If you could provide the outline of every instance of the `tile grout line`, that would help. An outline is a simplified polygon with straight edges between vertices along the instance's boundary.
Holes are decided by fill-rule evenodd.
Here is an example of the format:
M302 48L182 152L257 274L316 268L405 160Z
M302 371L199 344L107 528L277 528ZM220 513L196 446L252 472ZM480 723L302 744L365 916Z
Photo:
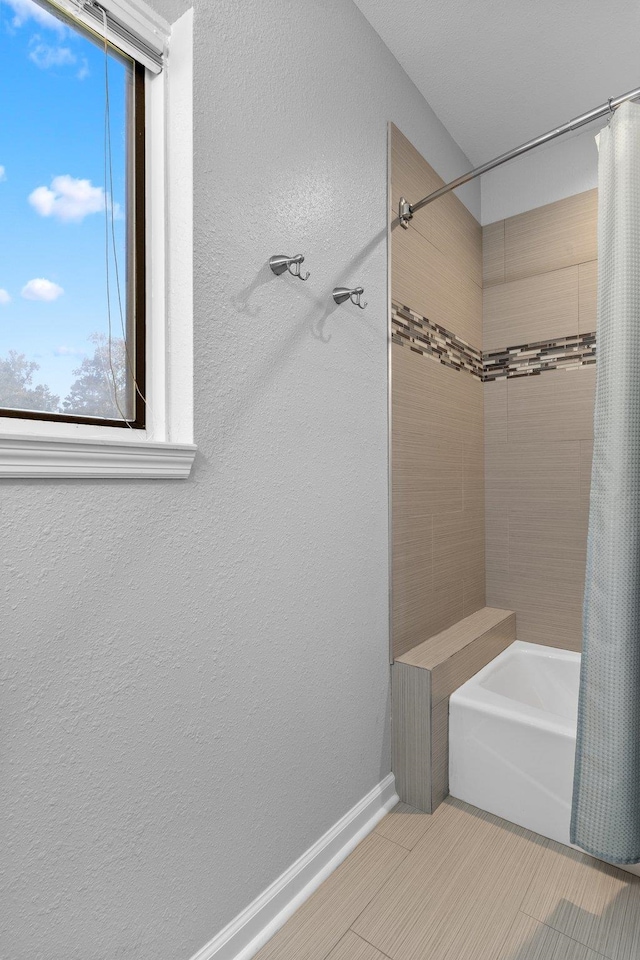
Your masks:
M498 223L502 223L502 242L503 246L502 261L502 271L503 279L484 283L487 289L494 287L555 273L575 267L580 268L580 266L598 262L598 256L592 257L586 260L581 260L574 263L568 263L563 266L557 266L547 270L540 270L534 273L511 278L507 278L507 254L506 231L506 220L512 217L501 220L497 220L492 223L482 225L483 229L487 227L494 226ZM516 214L515 217L521 216Z
M358 937L377 951L383 956L388 958L388 960L394 960L391 956L383 951L378 947L372 943L359 933L357 933L351 926L347 932L351 932ZM609 960L609 958L606 959Z
M522 913L518 907L515 913L511 924L506 931L502 940L499 946L500 953L501 952L518 918L518 915ZM497 952L496 956L500 956Z
M576 301L577 299L576 307L577 329L577 334L580 338L580 276L580 263L577 266L578 279L576 295Z
M405 856L399 863L389 876L384 881L380 887L374 892L370 899L366 904L363 909L357 916L350 921L350 926L344 929L340 936L336 942L330 946L328 950L320 956L317 957L316 960L326 960L329 956L337 947L339 943L343 940L347 933L351 931L354 935L359 936L352 928L352 927L357 921L361 915L367 908L375 897L380 893L386 884L395 874L403 864L407 857ZM368 836L370 837L374 835L380 839L384 841L392 844L398 848L402 850L408 855L410 851L400 845L377 833L377 829L375 828ZM349 855L350 857L367 838L368 837L364 837L360 842ZM277 936L277 932L261 949L261 950L268 945L275 936ZM307 919L313 919L314 915L312 914L311 918ZM317 891L314 891L313 897ZM303 907L302 903L298 909L298 911L302 905ZM389 960L393 960L390 957ZM373 946L372 944L369 945Z
M376 834L386 840L394 844L404 850L408 853L411 853L414 848L417 844L414 844L414 847L408 847L398 841L389 839L385 834L380 833L376 830ZM426 816L428 814L423 814Z
M595 955L604 959L602 960L614 960L614 957L606 954L603 954L583 942L572 937L564 932L537 918L529 914L522 910L518 910L522 915L528 917L548 929L569 940L590 951Z
M430 519L431 543L430 551L431 557L430 561L431 573L431 588L433 592L435 568L435 518L433 514Z
M393 841L387 841L392 843L400 849L406 852L407 854L400 862L397 866L373 895L358 914L351 922L349 929L352 929L365 911L373 901L377 897L394 878L396 873L397 873L411 855L413 851L403 847ZM381 839L387 839L386 837Z
M409 853L413 850L413 847L407 847L403 844L398 841L391 839L384 834L379 832L376 826L374 831L377 835L399 847ZM424 815L427 816L427 814Z
M627 888L627 902L623 913L621 930L624 930L628 912L633 909L631 904L632 898L631 889L632 891L633 884L629 884ZM622 937L620 937L616 952L616 956L620 956L620 950L622 945ZM614 958L607 958L607 960L614 960Z
M505 431L506 435L506 443L509 443L510 436L509 425L509 395L510 391L509 384L509 378L506 378L505 397L505 405L506 427Z
M543 838L543 851L540 856L540 862L532 873L519 905L518 911L528 916L522 909L522 907L527 897L536 877L541 866L545 851L549 850L551 841L547 838ZM508 543L507 552L507 557L509 562L510 552L510 547ZM509 518L507 515L507 532L509 535Z
M424 232L419 228L419 223L423 222L427 223L426 219L421 221L411 223L409 228L414 230L428 243L444 256L448 256L448 251L437 244L434 238L425 234L430 231L426 227ZM480 280L476 280L469 272L461 268L461 271L467 280L473 283L481 292L483 287L482 272L482 267L479 272ZM392 209L391 213L393 222L398 221L396 226L399 226L398 211L392 204ZM479 224L481 230L483 226Z

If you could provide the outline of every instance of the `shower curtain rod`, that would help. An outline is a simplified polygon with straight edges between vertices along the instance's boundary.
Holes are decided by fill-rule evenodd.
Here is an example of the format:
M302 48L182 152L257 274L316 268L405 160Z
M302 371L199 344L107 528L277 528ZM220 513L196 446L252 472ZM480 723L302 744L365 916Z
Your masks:
M415 212L460 186L493 169L525 153L534 148L614 111L616 107L627 101L640 98L640 87L618 97L609 99L606 103L542 135L523 144L518 147L487 162L452 181L413 204L409 203L404 197L400 197L399 208L399 221L406 230Z

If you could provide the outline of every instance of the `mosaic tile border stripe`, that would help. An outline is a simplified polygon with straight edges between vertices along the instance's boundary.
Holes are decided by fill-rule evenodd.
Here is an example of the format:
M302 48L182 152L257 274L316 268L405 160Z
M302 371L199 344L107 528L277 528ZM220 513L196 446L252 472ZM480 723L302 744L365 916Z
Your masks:
M430 357L453 369L466 372L484 382L489 382L499 379L538 375L550 370L569 369L596 363L596 334L592 332L507 347L482 353L474 347L443 327L412 311L409 307L392 303L392 341L401 346L408 345L413 352Z
M401 345L408 344L411 350L420 354L432 356L444 365L457 370L464 370L480 379L483 379L483 368L482 353L471 345L462 340L450 331L413 312L409 307L392 303L391 315L392 321L392 341Z
M550 370L569 369L596 363L596 334L591 332L583 334L553 339L505 348L501 350L483 353L483 381L488 382L498 379L538 375Z

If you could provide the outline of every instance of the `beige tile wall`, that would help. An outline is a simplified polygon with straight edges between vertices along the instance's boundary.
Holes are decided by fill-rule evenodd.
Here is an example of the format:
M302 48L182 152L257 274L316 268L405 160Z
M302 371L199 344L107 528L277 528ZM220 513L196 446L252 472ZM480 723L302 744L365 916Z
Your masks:
M483 390L481 382L466 372L451 370L432 358L413 353L407 345L392 345L392 528L393 568L392 631L394 656L398 656L485 605L484 553ZM482 347L482 231L477 221L453 194L421 210L405 232L397 222L397 204L401 195L415 201L444 183L397 128L391 127L391 229L392 299L448 329L478 349Z
M519 639L580 650L591 458L595 366L552 371L533 376L485 383L486 573L487 604L516 610ZM484 350L595 331L597 192L591 190L484 228Z

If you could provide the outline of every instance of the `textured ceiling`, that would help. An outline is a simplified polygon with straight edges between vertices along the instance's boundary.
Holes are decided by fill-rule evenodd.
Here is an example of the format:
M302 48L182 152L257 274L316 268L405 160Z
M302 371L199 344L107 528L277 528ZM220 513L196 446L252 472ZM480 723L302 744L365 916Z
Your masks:
M588 110L614 96L640 86L640 4L635 0L504 0L354 0L474 165L481 163Z

